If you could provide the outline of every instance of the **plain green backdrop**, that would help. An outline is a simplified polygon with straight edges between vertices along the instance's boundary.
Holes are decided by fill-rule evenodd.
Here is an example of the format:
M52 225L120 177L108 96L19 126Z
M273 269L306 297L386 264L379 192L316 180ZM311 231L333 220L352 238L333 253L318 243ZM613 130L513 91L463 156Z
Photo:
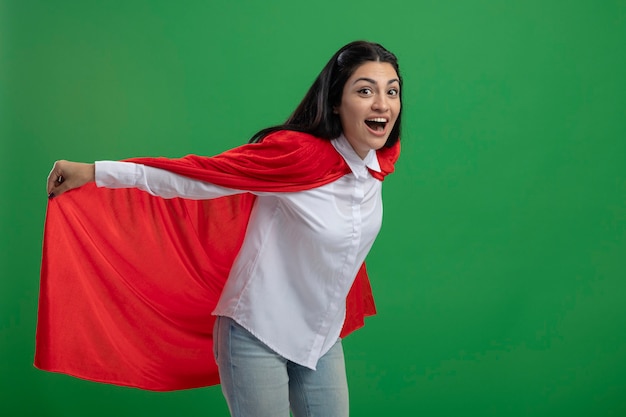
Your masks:
M353 416L626 416L626 2L622 0L442 0L190 1L0 0L0 415L11 416L228 416L219 386L164 394L104 385L35 370L33 360L42 233L46 206L45 178L55 159L87 161L142 156L180 156L190 153L211 155L245 142L256 130L285 120L320 70L336 49L357 38L378 41L398 54L405 81L403 151L396 173L384 182L385 214L384 227L367 261L380 313L345 341Z

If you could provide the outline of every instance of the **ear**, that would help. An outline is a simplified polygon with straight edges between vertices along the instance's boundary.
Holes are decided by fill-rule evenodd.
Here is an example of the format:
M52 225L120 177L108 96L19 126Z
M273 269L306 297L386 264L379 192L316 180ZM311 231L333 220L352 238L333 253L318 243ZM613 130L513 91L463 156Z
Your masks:
M335 114L339 114L338 106L333 106L333 113Z

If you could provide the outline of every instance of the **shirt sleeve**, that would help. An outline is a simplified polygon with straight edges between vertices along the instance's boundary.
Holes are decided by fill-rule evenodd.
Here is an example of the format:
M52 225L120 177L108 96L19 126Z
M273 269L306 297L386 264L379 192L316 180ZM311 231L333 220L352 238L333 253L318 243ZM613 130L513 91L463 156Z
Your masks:
M244 191L223 187L203 181L189 178L166 170L130 162L108 161L95 161L95 182L98 187L115 188L136 188L147 192L152 195L164 198L174 198L178 197L197 200L216 198L246 192Z

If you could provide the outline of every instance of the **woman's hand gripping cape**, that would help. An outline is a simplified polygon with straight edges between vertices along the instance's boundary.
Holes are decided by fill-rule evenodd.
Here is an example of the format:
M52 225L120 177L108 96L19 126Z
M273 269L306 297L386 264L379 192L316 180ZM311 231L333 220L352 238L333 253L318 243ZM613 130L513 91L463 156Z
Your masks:
M212 352L213 311L242 242L255 196L246 193L210 200L162 199L136 189L107 189L90 184L50 200L45 223L35 361L37 368L95 381L159 391L184 389L217 384L219 379ZM180 159L142 158L129 160L231 188L252 191L287 192L311 189L334 181L351 171L329 141L292 131L280 131L268 136L260 143L244 145L213 157L188 156ZM365 317L376 312L367 275L363 264L347 297L347 314L342 332L344 336L363 325ZM400 150L398 145L377 151L382 173L371 172L379 181L392 171Z

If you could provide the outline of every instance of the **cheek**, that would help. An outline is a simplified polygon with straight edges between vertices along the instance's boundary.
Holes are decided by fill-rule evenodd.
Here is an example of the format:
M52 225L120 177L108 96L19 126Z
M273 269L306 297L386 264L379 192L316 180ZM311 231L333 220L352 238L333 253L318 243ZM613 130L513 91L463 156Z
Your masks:
M365 110L358 106L353 105L351 106L346 106L345 111L346 119L347 123L354 125L358 125L362 121L363 121L365 117Z
M394 123L397 119L400 113L401 107L399 104L392 109L392 115Z
M344 128L356 125L357 124L359 119L358 118L356 113L351 109L344 109L344 110L341 114L341 121Z

